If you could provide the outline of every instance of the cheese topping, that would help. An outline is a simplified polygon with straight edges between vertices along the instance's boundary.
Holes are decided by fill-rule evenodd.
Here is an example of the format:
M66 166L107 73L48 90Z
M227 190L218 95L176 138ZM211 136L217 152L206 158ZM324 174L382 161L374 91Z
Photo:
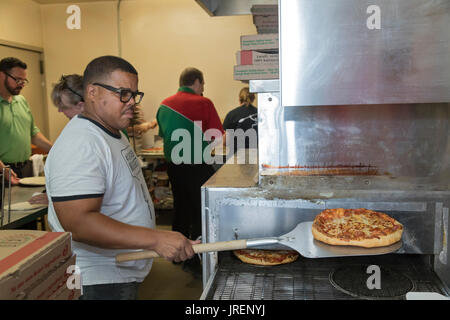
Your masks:
M386 214L364 209L344 209L341 208L333 210L327 209L320 213L315 219L314 224L317 230L325 234L342 239L359 239L363 238L367 239L374 238L378 238L383 235L386 235L402 227L400 224Z

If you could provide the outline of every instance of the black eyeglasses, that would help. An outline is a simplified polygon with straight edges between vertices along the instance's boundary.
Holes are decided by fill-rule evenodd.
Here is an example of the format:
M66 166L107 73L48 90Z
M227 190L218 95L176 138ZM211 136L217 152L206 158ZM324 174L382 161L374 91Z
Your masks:
M93 85L96 85L104 88L108 90L119 94L120 96L120 101L123 103L127 103L132 99L130 98L134 98L136 104L139 104L142 100L144 93L139 91L133 92L132 90L123 88L116 88L108 85L97 83L93 83Z
M25 85L29 83L30 82L26 79L18 79L13 76L7 72L3 71L6 75L12 78L16 83L16 84L21 85Z

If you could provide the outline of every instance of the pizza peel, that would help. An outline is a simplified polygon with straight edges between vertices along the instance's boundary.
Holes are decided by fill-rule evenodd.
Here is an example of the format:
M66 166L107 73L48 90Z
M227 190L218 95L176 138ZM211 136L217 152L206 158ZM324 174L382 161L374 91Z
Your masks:
M374 248L367 248L352 246L334 246L323 243L314 239L311 230L313 221L299 223L293 230L286 234L276 237L258 238L227 241L210 243L205 243L193 245L193 249L195 253L213 252L235 250L251 248L259 248L263 246L280 244L295 250L304 257L309 258L347 257L352 256L380 255L394 252L402 247L402 242L399 241L389 246ZM158 252L145 250L118 254L116 257L116 262L123 262L133 260L139 260L159 257Z

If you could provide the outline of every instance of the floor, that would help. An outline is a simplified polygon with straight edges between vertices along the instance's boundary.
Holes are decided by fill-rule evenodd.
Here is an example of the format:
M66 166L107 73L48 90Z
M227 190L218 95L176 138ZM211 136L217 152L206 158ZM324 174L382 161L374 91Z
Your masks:
M139 300L197 300L200 298L202 291L202 279L196 279L189 273L183 271L181 265L176 265L162 258L159 258L154 260L151 272L149 274L140 287L139 292ZM156 211L156 221L158 229L171 230L172 211Z

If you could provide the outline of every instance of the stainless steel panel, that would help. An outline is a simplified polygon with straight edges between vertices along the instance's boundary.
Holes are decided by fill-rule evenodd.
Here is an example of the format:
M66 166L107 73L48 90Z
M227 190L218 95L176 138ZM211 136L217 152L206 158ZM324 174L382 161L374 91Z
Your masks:
M250 80L249 83L249 88L250 92L256 93L260 93L279 92L280 90L280 81L278 80Z
M449 124L450 114L450 103L430 104L367 105L331 106L281 107L278 93L259 93L258 98L259 153L260 175L269 174L275 170L263 170L266 165L275 167L290 166L290 168L277 171L288 171L301 170L297 167L315 168L339 166L347 167L362 174L369 170L372 174L396 177L429 177L431 182L448 179L450 175L450 128Z
M260 167L259 175L261 172L261 164L268 164L277 166L288 163L287 157L288 153L286 137L287 137L284 119L284 108L281 107L280 100L280 95L277 91L272 93L259 93L257 98L258 100L258 156Z
M270 4L277 4L277 0L194 0L211 16L221 16L240 15L251 14L250 10L253 5Z
M416 253L439 254L435 250L434 242L435 222L436 218L434 212L424 211L396 211L380 210L376 201L355 203L358 205L353 205L351 201L341 201L335 200L331 203L317 204L315 208L302 208L303 203L293 200L284 204L291 206L297 205L300 207L282 207L279 201L276 206L270 206L270 201L264 202L259 200L259 206L253 206L250 204L243 205L242 201L237 202L235 206L227 205L222 205L220 209L219 218L217 219L218 227L217 235L220 241L229 241L229 240L279 236L290 231L299 223L312 221L316 215L326 208L344 207L345 208L357 208L362 207L374 210L385 212L399 221L404 225L403 246L397 253ZM276 248L280 249L285 247L278 245L273 245L269 248ZM386 207L383 203L380 208Z
M448 104L440 104L426 105L416 104L412 105L393 105L324 107L318 108L310 107L302 108L300 113L295 111L299 108L289 108L285 110L285 115L287 140L295 147L294 151L288 155L288 163L308 165L356 165L360 164L376 168L381 175L422 177L427 176L440 176L443 172L449 175L450 161L450 152L449 127L450 109Z
M283 106L375 104L425 103L450 102L450 1L446 0L297 0L280 0L280 62L281 100ZM369 29L367 25L375 13L370 7L378 5L381 22L380 29Z
M390 198L394 201L405 201L406 197L433 197L438 194L449 196L450 190L450 181L446 175L436 180L428 178L377 176L360 176L265 176L261 177L260 186L264 188L275 196L280 196L294 198L299 196L307 199L314 198L322 198L327 199L336 197L340 198L344 198L356 196L363 197L369 197L374 193L384 194L390 191Z
M436 207L436 214L440 216L439 223L436 224L437 228L436 233L440 236L435 238L435 245L439 253L439 254L435 256L434 269L438 275L443 281L447 286L447 290L450 291L450 262L449 258L448 253L450 249L449 236L449 209L450 203L439 203Z
M424 179L395 179L387 177L301 177L286 183L285 177L275 177L281 179L282 183L272 177L274 183L262 187L255 182L254 178L256 165L224 165L202 189L203 223L203 242L209 242L277 236L288 232L300 222L312 221L317 213L326 208L342 207L347 208L358 208L362 207L387 213L401 222L405 227L403 238L403 246L398 253L434 254L438 256L444 251L443 240L448 238L448 211L444 212L450 205L450 192L447 186L441 190L428 183L422 183ZM203 254L204 268L204 285L219 262L217 253ZM224 187L224 182L229 181L229 177L243 180L234 187ZM440 262L439 269L445 274L450 268L447 260Z

